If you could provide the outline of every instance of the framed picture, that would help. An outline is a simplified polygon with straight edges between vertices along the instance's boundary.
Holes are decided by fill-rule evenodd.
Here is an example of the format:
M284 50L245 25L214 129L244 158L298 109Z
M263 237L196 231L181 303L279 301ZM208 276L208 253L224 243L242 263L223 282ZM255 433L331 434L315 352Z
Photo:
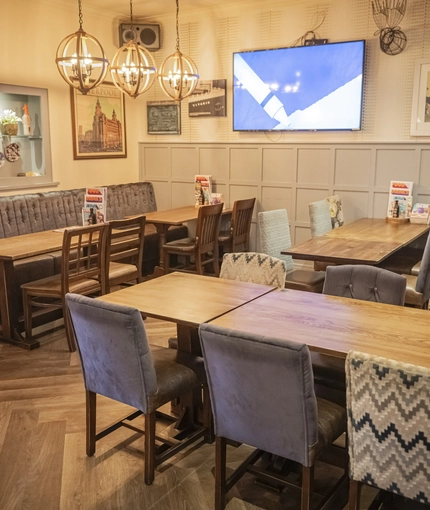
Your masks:
M218 80L199 80L197 87L189 99L188 106L189 117L226 117L226 79L220 79Z
M413 100L412 105L411 126L411 130L410 134L413 136L430 136L430 59L421 59L416 62L414 81Z
M73 139L74 159L123 158L127 156L126 143L125 116L125 107L124 96L112 83L103 83L84 95L76 89L71 87L72 124L73 130Z
M180 103L173 101L147 101L147 120L148 134L181 134L181 130Z

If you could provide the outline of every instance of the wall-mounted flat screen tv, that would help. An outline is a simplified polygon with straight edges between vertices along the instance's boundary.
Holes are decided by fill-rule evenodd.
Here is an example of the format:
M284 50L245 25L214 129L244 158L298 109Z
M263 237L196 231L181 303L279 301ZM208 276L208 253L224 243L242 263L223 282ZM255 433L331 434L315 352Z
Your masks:
M365 50L365 40L326 44L264 50L237 52L233 54L234 93L233 98L233 131L340 130L361 130L363 87L363 74Z

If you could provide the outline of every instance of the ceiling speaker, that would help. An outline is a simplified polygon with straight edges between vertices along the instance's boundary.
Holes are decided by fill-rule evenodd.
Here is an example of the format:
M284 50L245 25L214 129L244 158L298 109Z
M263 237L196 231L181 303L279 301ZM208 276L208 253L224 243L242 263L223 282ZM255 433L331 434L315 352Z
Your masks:
M160 26L157 24L123 24L125 23L119 25L119 39L120 47L133 40L139 45L151 51L155 51L160 49Z

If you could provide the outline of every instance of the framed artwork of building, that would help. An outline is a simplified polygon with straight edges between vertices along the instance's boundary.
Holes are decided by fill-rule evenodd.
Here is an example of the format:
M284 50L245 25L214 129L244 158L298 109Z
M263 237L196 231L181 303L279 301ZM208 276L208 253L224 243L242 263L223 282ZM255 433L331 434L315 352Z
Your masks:
M103 83L84 95L76 89L71 87L71 96L73 140L74 159L118 158L127 156L125 121L125 107L124 96L112 83Z

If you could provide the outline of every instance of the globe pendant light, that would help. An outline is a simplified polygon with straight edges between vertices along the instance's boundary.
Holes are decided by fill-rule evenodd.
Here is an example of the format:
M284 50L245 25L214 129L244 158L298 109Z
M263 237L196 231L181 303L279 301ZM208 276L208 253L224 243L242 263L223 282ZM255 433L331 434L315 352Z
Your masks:
M134 98L147 91L153 85L156 75L156 67L152 56L149 51L137 44L134 39L118 50L113 58L110 68L112 79L115 85L118 89ZM130 19L131 29L133 32L133 23L132 0L130 0Z
M197 86L199 77L197 67L191 58L184 55L180 52L179 45L179 30L178 25L179 5L179 1L176 0L176 52L167 57L160 68L158 77L160 85L165 94L174 100L179 101L191 95Z
M80 27L78 31L68 36L61 41L58 47L55 61L58 69L63 79L71 86L77 89L84 95L90 90L98 86L105 78L108 68L109 63L102 47L96 38L86 33L82 28L83 22L81 0L78 0L79 12L79 21Z

